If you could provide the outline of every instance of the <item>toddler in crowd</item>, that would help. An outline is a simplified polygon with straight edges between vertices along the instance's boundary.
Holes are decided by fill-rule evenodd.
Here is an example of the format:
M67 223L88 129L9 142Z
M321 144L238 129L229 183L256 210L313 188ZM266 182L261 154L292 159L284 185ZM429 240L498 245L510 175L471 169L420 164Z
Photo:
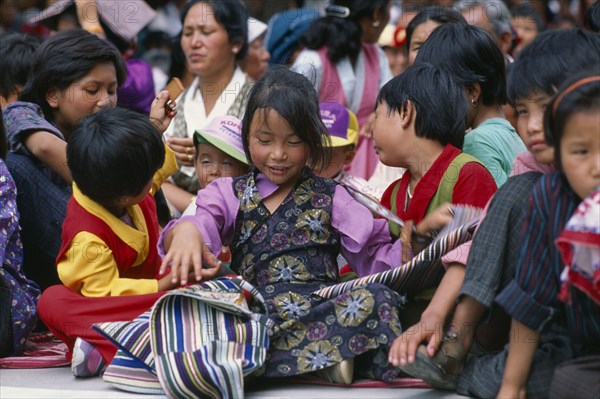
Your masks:
M215 117L205 128L195 131L193 138L195 149L195 157L194 164L200 185L201 190L213 181L223 177L236 177L248 173L250 168L243 147L241 136L241 121L233 116ZM181 216L194 215L196 210L196 196L192 202Z

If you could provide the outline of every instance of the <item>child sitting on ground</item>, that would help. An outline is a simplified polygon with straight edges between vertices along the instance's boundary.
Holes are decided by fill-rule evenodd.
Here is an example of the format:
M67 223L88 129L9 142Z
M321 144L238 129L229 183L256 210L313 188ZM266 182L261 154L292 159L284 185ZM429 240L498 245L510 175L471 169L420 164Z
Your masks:
M566 288L570 299L567 303L558 300L561 289L561 274L565 266L555 243L568 221L583 198L590 196L600 186L600 76L596 65L591 74L584 75L565 83L545 110L545 141L555 148L556 167L559 171L542 177L534 188L529 200L526 221L521 230L522 246L514 278L495 299L512 318L513 337L506 352L496 356L506 356L503 379L497 398L524 398L532 395L527 390L529 372L538 364L537 352L547 352L549 348L540 345L542 336L552 334L559 329L566 328L566 335L570 340L556 347L554 357L542 366L552 371L560 363L573 358L600 353L600 306L585 293L572 287ZM597 395L597 373L595 378L580 382L585 385L579 397L593 397ZM537 383L549 387L552 381L552 372L538 379ZM598 359L594 365L598 369Z
M75 376L86 377L99 374L115 354L116 348L91 329L91 325L97 322L131 320L151 306L165 291L177 286L167 277L161 278L158 272L161 261L156 248L159 231L153 195L167 177L177 169L174 154L163 142L160 132L145 116L128 110L115 108L101 111L85 118L73 133L67 148L67 160L74 179L73 195L69 201L62 233L62 245L57 258L58 274L64 285L53 286L45 290L39 302L39 316L53 333L66 343L72 353L72 371ZM166 94L163 90L160 99L154 100L163 110L163 120Z
M389 226L392 237L403 241L403 264L412 258L412 225L419 226L426 216L439 208L441 213L449 213L447 203L469 205L482 209L496 190L496 184L490 172L475 158L460 151L464 140L467 109L462 86L455 84L448 73L430 64L418 64L410 67L402 74L389 81L381 90L378 96L373 133L377 152L384 165L407 168L402 178L391 184L383 195L381 203L405 222L401 232L400 226L392 222ZM411 325L419 319L441 277L441 273L432 273L428 281L423 282L428 291L414 294L402 314L403 325ZM429 231L441 227L426 223ZM424 233L418 228L416 233Z
M509 321L505 313L493 302L496 296L514 276L520 243L519 230L524 222L528 198L533 186L543 174L553 171L554 149L545 144L543 114L556 88L570 75L577 72L585 62L600 62L600 37L580 30L546 31L536 38L533 43L525 48L512 66L508 81L508 95L510 103L518 110L517 130L529 152L520 154L515 163L511 176L490 202L472 242L460 247L446 258L448 269L438 291L418 323L409 328L393 345L390 351L390 362L401 367L404 372L423 379L433 387L454 390L461 394L482 397L496 396L502 377L495 371L486 355L474 356L467 362L467 355L472 354L471 348L494 349L506 341ZM528 390L535 396L545 396L549 387L542 384L532 384ZM445 333L445 321L453 313L450 323ZM503 362L495 368L504 369Z
M329 135L329 140L326 141L326 145L331 148L331 157L327 166L314 172L321 177L334 179L339 183L379 200L384 191L371 185L365 180L359 177L351 175L344 170L353 160L355 153L355 149L358 142L358 121L354 113L339 103L332 102L322 103L319 104L321 118L327 128Z
M215 180L224 177L236 177L248 173L250 168L244 151L241 136L241 121L233 116L215 117L205 128L195 131L193 138L195 149L195 155L194 164L201 188L202 189ZM182 216L194 215L197 207L195 198L186 209Z

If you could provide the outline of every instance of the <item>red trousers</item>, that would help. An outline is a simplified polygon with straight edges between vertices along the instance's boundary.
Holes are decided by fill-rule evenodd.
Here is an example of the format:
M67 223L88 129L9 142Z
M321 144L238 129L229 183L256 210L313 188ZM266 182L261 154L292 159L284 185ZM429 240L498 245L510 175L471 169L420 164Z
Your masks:
M140 295L103 297L85 297L62 285L56 285L50 287L43 292L38 303L38 313L40 318L55 336L65 342L69 349L67 356L70 361L75 338L80 337L98 348L107 365L111 362L116 352L117 348L109 341L91 328L93 324L102 322L119 321L130 321L151 308L156 301L167 292L162 292Z

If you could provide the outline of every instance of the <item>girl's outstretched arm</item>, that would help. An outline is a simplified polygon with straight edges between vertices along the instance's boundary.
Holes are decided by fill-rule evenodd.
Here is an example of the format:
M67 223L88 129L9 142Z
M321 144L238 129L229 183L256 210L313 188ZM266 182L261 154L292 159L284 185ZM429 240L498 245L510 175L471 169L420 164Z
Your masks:
M67 143L62 139L51 133L46 131L38 131L28 135L24 142L25 147L39 160L44 164L48 165L54 171L67 183L72 183L72 177L67 163L66 148Z
M176 284L178 282L182 285L187 284L189 275L193 267L196 281L208 280L214 278L220 270L221 263L209 250L201 234L193 223L184 221L178 224L170 231L165 235L163 243L164 247L167 252L162 262L159 274L163 274L170 264L171 272L170 272L172 283ZM203 264L209 267L203 269Z

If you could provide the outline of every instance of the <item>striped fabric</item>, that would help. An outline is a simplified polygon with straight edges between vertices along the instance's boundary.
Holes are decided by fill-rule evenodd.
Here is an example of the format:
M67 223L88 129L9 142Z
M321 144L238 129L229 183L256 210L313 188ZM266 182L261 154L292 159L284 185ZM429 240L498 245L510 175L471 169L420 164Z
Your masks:
M334 285L315 291L315 294L327 299L336 297L354 288L372 283L378 283L383 284L400 293L415 293L431 287L438 283L444 272L441 262L441 258L444 254L465 242L471 239L478 222L481 209L467 206L457 206L452 206L455 215L452 223L445 227L431 244L410 261L397 268L343 283Z
M103 374L103 380L108 383L121 390L137 393L161 395L165 393L164 392L154 371L149 371L141 361L134 357L129 355L122 350L118 350L113 360Z
M237 279L218 279L172 291L163 296L152 309L131 322L99 323L93 328L112 342L120 349L105 373L104 379L120 389L141 393L165 393L168 397L187 398L232 398L243 397L244 378L260 369L265 360L269 344L269 334L274 324L267 317L263 300L259 293L248 283ZM250 309L246 301L243 290L248 291L254 299L250 304L258 306L263 313L257 313Z

